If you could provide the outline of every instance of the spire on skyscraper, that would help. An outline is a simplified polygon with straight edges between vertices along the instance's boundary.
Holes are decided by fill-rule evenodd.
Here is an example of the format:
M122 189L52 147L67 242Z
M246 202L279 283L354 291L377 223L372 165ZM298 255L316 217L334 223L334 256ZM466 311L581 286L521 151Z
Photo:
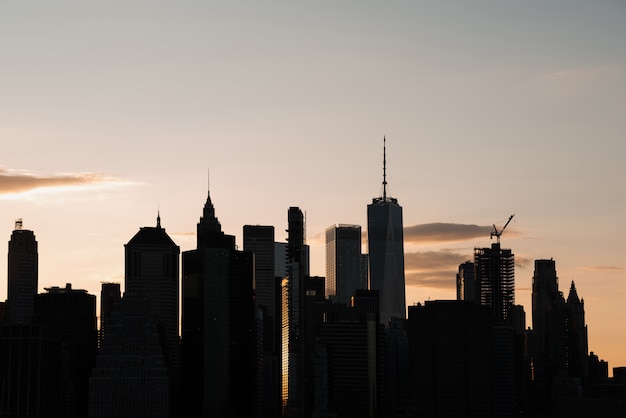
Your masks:
M159 230L161 227L160 210L159 211L158 209L157 214L157 224L156 226Z
M577 294L577 293L574 282L572 279L570 290L568 295L567 302L569 304L573 303L580 304L581 302Z
M373 203L397 203L397 198L388 197L387 193L387 189L386 170L386 136L384 136L383 141L383 169L382 196L377 198L373 198Z

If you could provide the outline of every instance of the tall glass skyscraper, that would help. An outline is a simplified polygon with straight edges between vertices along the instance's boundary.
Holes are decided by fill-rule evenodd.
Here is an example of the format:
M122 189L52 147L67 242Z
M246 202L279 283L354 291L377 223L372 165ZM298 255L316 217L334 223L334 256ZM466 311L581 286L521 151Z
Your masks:
M404 265L403 231L402 208L398 203L397 199L387 195L386 167L386 146L384 146L383 171L383 193L381 197L374 198L367 208L369 264L370 268L369 289L378 290L380 297L380 321L387 327L391 318L406 318L405 284Z

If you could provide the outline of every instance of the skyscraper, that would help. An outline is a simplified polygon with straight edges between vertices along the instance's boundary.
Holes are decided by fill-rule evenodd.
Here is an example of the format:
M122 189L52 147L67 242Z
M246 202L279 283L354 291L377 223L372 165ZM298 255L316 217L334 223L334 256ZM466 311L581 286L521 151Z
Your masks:
M161 221L159 213L157 217L156 227L142 227L125 246L125 292L146 296L150 298L150 306L159 330L162 334L163 353L170 380L170 404L175 407L177 399L177 393L180 375L179 316L179 261L180 249L161 226Z
M250 399L256 399L257 361L259 353L255 352L254 335L255 314L253 292L254 264L253 253L235 250L235 237L223 233L209 194L197 227L197 249L183 252L182 259L183 293L182 328L183 389L185 416L191 417L210 416L252 416L257 406Z
M507 324L512 324L512 319L511 314L515 299L514 266L514 255L510 249L501 249L499 242L492 244L491 248L475 248L474 254L475 274L475 279L480 287L480 304L484 306L488 306L492 312L494 323Z
M76 290L68 283L65 288L56 287L46 288L47 293L42 293L35 296L34 313L34 322L40 325L49 327L54 330L56 336L62 343L62 363L67 375L61 389L63 393L61 402L69 417L86 417L88 412L89 378L96 359L97 347L96 306L96 296L88 294L86 290Z
M100 301L100 318L99 341L99 347L106 334L106 332L114 306L120 302L121 296L120 283L102 283Z
M550 312L553 312L558 301L562 299L558 287L558 279L554 259L542 259L540 260L535 260L535 266L532 281L532 320L533 330L538 339L539 349L538 355L547 357L550 334Z
M275 280L274 262L275 252L274 246L275 235L274 226L244 225L243 230L244 251L254 253L255 269L255 301L257 306L261 306L265 308L268 318L276 319ZM273 322L266 323L263 326L274 336ZM265 341L265 344L273 344L274 339L270 341Z
M367 208L369 267L370 277L369 288L380 292L380 321L387 326L391 317L406 318L403 234L402 208L398 203L397 199L387 195L386 166L386 145L384 145L383 172L383 192L381 197L374 198Z
M456 277L457 283L457 300L471 301L472 302L479 303L480 299L480 288L474 277L474 262L467 261L459 265Z
M123 297L112 311L108 322L109 326L97 356L96 366L93 370L89 382L89 417L143 417L166 418L170 416L169 395L169 380L161 345L162 333L159 332L155 315L151 313L150 300L148 296L126 291Z
M357 225L349 225L341 224L331 226L326 229L326 296L334 302L342 303L348 305L350 304L351 297L354 296L356 289L362 289L367 288L367 284L361 284L361 227Z
M304 320L304 295L305 291L304 284L305 272L308 268L308 258L305 249L305 224L303 212L297 207L289 207L288 214L287 270L287 276L284 282L287 312L287 322L283 317L283 327L287 327L287 333L283 332L283 344L288 343L288 356L287 363L283 360L283 375L287 374L287 389L283 388L283 393L287 392L285 416L307 416L308 405L307 394L304 386L306 369L305 361ZM283 357L285 352L283 347Z
M15 223L15 227L8 245L8 282L7 323L11 325L24 325L32 323L34 298L37 293L38 283L38 258L37 243L33 231L22 229L22 220L18 219Z
M280 307L277 303L277 292L279 285L276 281L276 274L275 263L276 255L275 230L273 226L251 225L244 225L243 229L244 251L253 253L255 274L254 287L257 312L262 311L262 320L256 329L262 330L262 335L257 335L257 339L262 341L263 352L262 363L262 380L257 389L258 395L262 400L262 416L267 417L279 416L281 410L280 397L281 386L280 369ZM285 258L283 254L282 264L285 265Z

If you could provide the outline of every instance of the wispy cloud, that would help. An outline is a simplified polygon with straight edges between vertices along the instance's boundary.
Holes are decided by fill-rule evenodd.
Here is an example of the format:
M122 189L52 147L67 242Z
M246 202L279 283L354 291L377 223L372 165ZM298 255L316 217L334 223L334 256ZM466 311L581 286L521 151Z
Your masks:
M40 189L61 188L81 188L109 183L125 183L118 179L98 173L62 173L50 175L38 175L26 170L7 169L0 166L0 195L17 195Z
M449 249L437 251L414 252L405 253L405 280L407 285L412 286L419 286L443 289L454 289L456 285L455 278L459 265L472 258L470 254L461 254Z
M405 242L410 243L439 242L468 240L471 239L488 236L493 229L493 226L482 226L471 224L445 223L428 223L409 226L404 228L404 236Z

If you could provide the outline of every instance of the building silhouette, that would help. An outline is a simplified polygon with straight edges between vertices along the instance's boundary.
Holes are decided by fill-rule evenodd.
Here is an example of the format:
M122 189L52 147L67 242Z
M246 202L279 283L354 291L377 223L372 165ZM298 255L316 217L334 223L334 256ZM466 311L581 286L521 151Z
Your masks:
M102 283L101 287L100 306L100 326L98 334L99 341L97 346L101 346L102 341L105 337L107 328L114 308L121 300L121 292L119 283Z
M315 409L319 416L337 416L374 417L383 416L385 373L385 337L384 326L376 321L375 314L358 318L353 308L343 307L331 319L318 324L318 336L315 346L317 350L316 396Z
M63 383L60 388L61 392L62 406L65 417L85 417L88 412L89 380L92 369L95 365L97 350L96 297L85 290L72 289L71 284L67 283L65 288L56 287L46 288L46 293L36 294L34 308L34 322L42 326L49 327L54 333L54 338L63 345L59 361L63 368Z
M0 417L54 418L67 416L67 397L63 389L69 382L67 367L63 363L63 348L62 344L53 328L36 324L29 325L8 325L0 327L0 400Z
M406 309L404 263L403 231L402 208L396 199L387 195L386 166L386 146L384 146L382 196L373 199L367 207L368 237L369 269L369 289L378 290L380 295L380 321L386 325L392 317L406 318Z
M236 250L235 237L223 233L209 194L205 203L202 216L197 226L197 249L183 252L182 257L183 293L182 328L183 382L183 415L190 417L210 416L215 417L238 416L252 416L258 407L251 399L257 399L256 387L259 356L255 339L255 329L256 319L253 294L254 262L253 253Z
M34 298L38 290L38 244L35 238L34 231L23 229L22 219L18 219L15 223L15 227L8 245L8 289L7 312L7 323L13 325L26 325L32 323Z
M310 391L308 385L312 383L308 379L310 378L305 333L305 314L304 310L305 296L305 286L304 281L308 274L309 263L307 250L305 246L305 221L303 212L297 207L288 208L287 269L287 274L282 284L283 289L283 297L287 298L281 302L284 308L282 321L283 333L282 331L283 357L282 361L284 416L289 417L306 417L310 415L311 405Z
M351 225L341 224L328 227L325 232L326 236L326 297L335 302L349 305L352 297L355 293L356 289L367 289L367 283L362 283L361 231L361 227L357 225Z
M161 225L160 215L158 213L155 227L141 227L137 233L125 244L125 292L138 295L144 295L150 299L150 307L161 337L164 358L169 377L170 397L170 405L175 408L177 403L180 378L179 296L179 262L180 250Z
M480 285L480 304L489 307L492 312L494 323L511 324L513 319L511 314L515 301L514 260L514 255L510 249L501 249L499 242L492 244L490 248L474 248L475 281Z
M263 331L255 337L262 342L262 371L259 375L263 378L257 383L258 400L261 410L256 414L260 417L275 417L280 415L281 409L280 344L280 298L276 290L281 286L277 282L275 264L276 254L275 231L273 226L249 225L244 225L243 230L244 251L254 253L254 294L257 313L261 318L257 326L257 331ZM281 263L285 263L285 255Z
M155 315L151 313L150 300L148 296L127 291L119 302L112 310L106 333L96 358L96 365L89 380L89 418L136 417L146 417L165 418L169 416L169 378L163 355L161 340L162 335L159 331Z
M472 301L470 302L480 303L480 287L478 282L476 281L474 269L475 267L474 263L470 261L467 261L459 265L456 277L456 282L457 300Z
M492 370L492 321L490 309L467 301L426 301L424 305L408 306L408 327L410 358L411 391L413 402L410 416L429 417L495 417L493 403L495 399L493 395Z

